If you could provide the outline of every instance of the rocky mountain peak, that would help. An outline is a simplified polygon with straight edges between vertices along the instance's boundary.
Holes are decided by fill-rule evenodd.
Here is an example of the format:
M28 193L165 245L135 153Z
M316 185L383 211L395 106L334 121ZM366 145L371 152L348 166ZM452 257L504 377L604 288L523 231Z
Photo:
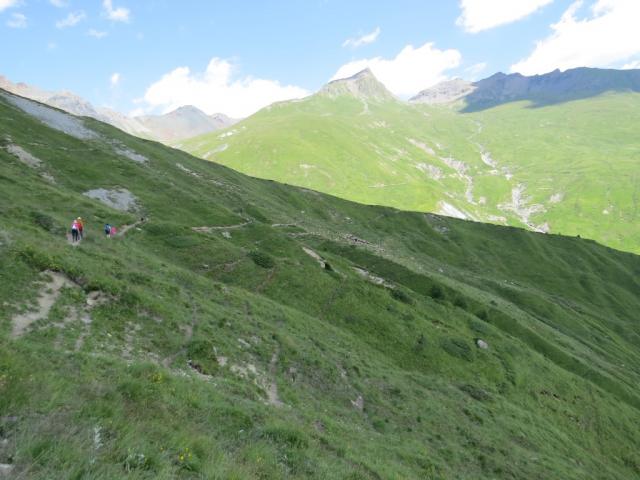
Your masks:
M370 69L366 68L349 77L332 81L327 84L320 90L319 94L333 98L343 96L352 96L359 99L365 99L379 101L386 101L395 99L392 93L378 80Z

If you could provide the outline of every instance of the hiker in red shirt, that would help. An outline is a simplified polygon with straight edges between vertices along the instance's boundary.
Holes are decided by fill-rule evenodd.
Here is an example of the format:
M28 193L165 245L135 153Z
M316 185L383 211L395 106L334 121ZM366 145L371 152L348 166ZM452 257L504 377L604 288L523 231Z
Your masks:
M79 238L82 239L83 239L83 234L84 226L83 221L81 217L78 217L76 220L78 227Z

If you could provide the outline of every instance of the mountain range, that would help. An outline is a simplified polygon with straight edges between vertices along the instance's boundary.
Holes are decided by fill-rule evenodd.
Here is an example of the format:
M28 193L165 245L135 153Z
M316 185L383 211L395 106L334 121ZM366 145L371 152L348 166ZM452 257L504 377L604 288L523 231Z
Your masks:
M368 69L348 79L335 80L305 99L275 104L223 131L201 135L175 144L189 152L248 174L313 189L363 203L392 206L401 209L438 213L471 220L524 227L535 231L586 236L613 247L640 253L640 227L638 205L640 140L635 133L640 123L640 70L609 70L582 68L530 77L498 74L477 82L449 81L423 91L407 102L395 98Z
M87 116L82 117L0 90L0 477L42 480L54 478L129 479L215 478L253 480L307 479L332 480L525 478L626 480L640 476L640 328L640 257L573 236L540 234L523 229L352 202L310 189L259 179L125 132ZM221 134L231 156L253 152L235 137L259 141L255 159L267 163L289 158L312 178L332 177L328 187L395 172L437 176L431 184L418 184L415 195L440 182L451 186L451 204L458 201L456 185L473 172L472 204L458 203L479 216L481 180L465 152L480 157L473 140L496 156L484 160L500 174L485 174L488 187L508 188L504 167L535 192L533 179L524 176L488 136L508 127L518 157L542 120L550 123L548 141L569 134L560 121L581 126L563 110L531 119L527 105L504 105L460 123L459 112L396 103L369 75L334 84L306 101L274 105ZM563 171L546 159L547 196L566 191L565 203L587 209L583 193L568 189ZM618 115L634 97L622 96L579 107ZM566 164L584 175L597 174L614 203L619 196L611 178L577 160ZM84 220L84 239L74 243L69 237L70 222L79 216ZM610 149L615 150L621 132L608 130ZM102 228L109 222L118 232L107 237ZM288 143L273 143L276 134Z
M18 95L38 101L76 115L90 117L112 125L130 134L167 143L229 127L237 121L221 113L209 115L192 106L184 106L163 115L151 115L130 117L108 108L97 108L87 101L71 92L65 91L51 92L23 83L13 83L4 76L0 76L0 88Z
M530 101L535 107L594 97L607 92L640 92L640 70L626 70L602 69L581 67L563 71L558 70L542 75L527 76L517 73L508 75L500 72L480 81L472 82L456 79L444 82L420 92L409 100L413 102L432 104L450 103L463 98L465 102L463 112L471 112L494 107L506 103L521 101Z

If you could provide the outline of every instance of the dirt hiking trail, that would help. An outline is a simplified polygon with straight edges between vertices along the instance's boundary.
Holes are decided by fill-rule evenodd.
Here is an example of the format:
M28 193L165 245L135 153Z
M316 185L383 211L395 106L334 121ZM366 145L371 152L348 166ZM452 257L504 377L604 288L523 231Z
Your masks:
M115 235L117 237L123 237L127 232L133 228L135 228L142 224L146 223L147 219L142 219L138 221L131 224L124 225L118 229Z
M75 285L65 276L57 272L49 271L45 271L42 276L49 276L51 279L47 281L40 290L37 300L37 310L14 316L12 322L12 338L18 338L24 334L31 324L39 320L46 318L59 296L64 287L73 288Z

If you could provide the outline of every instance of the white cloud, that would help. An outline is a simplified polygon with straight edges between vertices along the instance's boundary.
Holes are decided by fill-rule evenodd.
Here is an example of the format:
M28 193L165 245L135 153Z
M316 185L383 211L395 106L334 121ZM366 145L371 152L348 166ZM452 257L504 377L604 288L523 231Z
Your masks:
M112 87L114 87L118 85L121 79L121 77L120 73L116 73L118 72L114 73L110 76L110 83Z
M343 42L342 47L358 48L358 47L370 44L376 41L381 31L380 27L376 27L373 31L367 34L354 38L349 38Z
M27 18L24 14L18 13L13 13L8 21L7 19L6 25L11 28L27 28Z
M68 2L65 0L49 0L52 5L58 8L64 8L68 6Z
M277 81L250 77L234 78L233 72L234 67L229 61L218 58L212 58L203 74L194 73L187 67L179 67L164 75L147 89L142 101L148 105L147 111L160 109L164 113L185 105L194 105L209 114L220 112L236 118L245 117L274 102L308 96L307 91L299 87L290 85L282 85Z
M14 7L19 5L20 4L20 0L0 0L0 12L1 12L11 7Z
M112 0L103 0L102 6L103 4L104 15L110 20L124 22L128 22L130 19L130 9L123 7L118 7L114 8Z
M640 0L597 0L592 6L585 18L578 18L578 11L584 2L580 0L573 3L564 13L558 23L551 26L553 33L548 37L536 43L535 49L528 57L511 66L511 71L528 75L548 72L557 68L564 70L580 66L599 67L610 66L630 59L640 52L640 29L637 22L640 17Z
M623 65L622 69L640 69L640 60L636 60L625 64L626 65Z
M472 81L476 80L479 75L485 70L487 66L487 62L481 62L476 64L475 64L468 67L464 70L467 74L469 78L467 79Z
M550 3L554 0L460 0L460 7L463 11L456 21L456 24L463 27L468 32L475 33L502 25L514 22L527 16Z
M346 78L368 67L379 80L393 93L400 96L408 96L413 95L419 91L446 79L445 71L456 67L460 64L461 58L460 52L454 49L442 50L435 48L433 43L425 43L422 47L414 48L411 44L405 47L392 59L386 59L378 57L353 61L340 67L332 79Z
M70 27L77 25L81 21L86 18L86 14L82 11L78 11L76 12L70 12L67 17L63 19L56 22L56 27L60 29Z
M131 117L135 117L142 116L146 114L146 110L144 108L140 108L140 107L132 110L127 113L127 116Z
M108 33L104 31L100 31L93 29L91 29L86 33L90 36L95 38L100 39L108 35Z

